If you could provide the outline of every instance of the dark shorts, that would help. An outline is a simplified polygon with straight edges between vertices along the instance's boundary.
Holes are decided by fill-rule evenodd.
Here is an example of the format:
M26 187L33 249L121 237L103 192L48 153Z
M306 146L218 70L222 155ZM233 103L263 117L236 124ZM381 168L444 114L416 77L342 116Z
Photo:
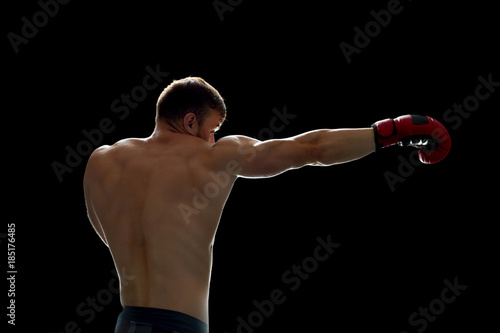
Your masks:
M125 306L118 319L115 329L115 333L208 333L208 325L204 322L196 318L180 312L154 308L130 306Z

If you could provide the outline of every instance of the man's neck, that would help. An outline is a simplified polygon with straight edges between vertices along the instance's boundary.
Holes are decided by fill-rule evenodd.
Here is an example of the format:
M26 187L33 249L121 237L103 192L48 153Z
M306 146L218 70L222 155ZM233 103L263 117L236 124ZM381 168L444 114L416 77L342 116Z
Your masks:
M161 120L156 123L156 124L155 128L151 136L151 138L162 139L160 138L165 138L171 136L173 133L178 134L192 135L186 131L183 127L176 123L171 124L164 121L165 120Z

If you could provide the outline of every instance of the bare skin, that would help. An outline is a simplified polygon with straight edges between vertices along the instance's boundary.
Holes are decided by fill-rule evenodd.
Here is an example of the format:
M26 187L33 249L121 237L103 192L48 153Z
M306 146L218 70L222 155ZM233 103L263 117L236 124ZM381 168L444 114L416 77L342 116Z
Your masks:
M352 161L372 153L375 149L373 129L315 130L291 138L262 141L243 136L230 136L219 139L215 144L214 135L221 121L217 112L213 111L200 126L194 114L190 113L172 127L160 119L150 137L143 139L124 139L111 146L101 146L90 157L84 177L85 198L90 221L103 241L109 248L119 273L128 275L126 283L121 275L121 301L123 305L159 308L182 312L208 323L208 300L212 261L212 249L216 231L224 205L234 183L238 177L259 178L274 176L286 171L306 166L326 166Z

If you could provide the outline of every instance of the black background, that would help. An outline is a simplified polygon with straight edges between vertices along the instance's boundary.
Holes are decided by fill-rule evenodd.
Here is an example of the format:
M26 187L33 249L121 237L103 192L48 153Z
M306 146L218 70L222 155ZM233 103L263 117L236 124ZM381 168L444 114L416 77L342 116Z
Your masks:
M103 136L102 144L111 144L125 137L147 137L154 128L154 106L161 89L173 80L190 75L203 77L224 95L228 108L228 120L218 135L242 134L257 137L261 129L268 128L275 108L297 116L275 137L287 137L318 128L366 127L378 120L410 113L430 115L446 124L454 142L448 159L436 165L421 165L403 170L405 181L397 183L393 192L383 174L398 174L401 161L409 158L411 150L391 148L349 164L326 168L308 167L265 180L238 180L228 201L216 238L210 304L210 332L237 332L237 317L247 318L256 309L252 302L267 300L274 289L281 289L287 298L254 332L302 332L415 332L423 326L410 326L408 317L440 296L446 278L468 288L425 328L425 332L479 332L496 326L498 297L493 268L498 265L495 206L498 200L496 151L494 137L499 101L500 87L455 129L443 120L445 111L474 93L480 76L499 82L499 19L491 2L463 2L401 1L403 8L348 64L339 46L342 41L353 45L356 25L362 29L373 18L369 11L386 9L388 1L339 1L333 2L243 1L219 17L211 0L170 2L68 2L16 53L6 35L10 32L21 34L23 15L31 21L40 6L35 0L4 4L4 87L2 125L4 131L3 174L6 181L1 245L6 253L7 223L16 223L16 325L13 331L64 332L66 323L74 321L82 332L111 332L121 308L117 294L93 318L77 313L77 308L113 283L113 261L87 220L81 185L87 157L59 182L51 164L55 161L65 164L66 146L75 147L85 138L81 131L95 129L103 118L112 119L115 130ZM142 83L146 66L159 67L170 75L121 121L109 105ZM318 237L327 238L342 245L292 292L281 275L313 254ZM4 282L3 307L7 306L8 285Z

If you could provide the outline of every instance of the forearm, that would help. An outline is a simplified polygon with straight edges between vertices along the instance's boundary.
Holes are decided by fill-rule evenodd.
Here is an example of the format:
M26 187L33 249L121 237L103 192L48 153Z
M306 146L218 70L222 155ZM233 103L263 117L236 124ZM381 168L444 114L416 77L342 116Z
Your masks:
M324 129L307 132L295 138L300 142L309 145L313 151L314 161L308 165L327 166L352 161L363 157L375 151L375 147L374 132L372 128L365 128L361 129L336 129L332 130Z

